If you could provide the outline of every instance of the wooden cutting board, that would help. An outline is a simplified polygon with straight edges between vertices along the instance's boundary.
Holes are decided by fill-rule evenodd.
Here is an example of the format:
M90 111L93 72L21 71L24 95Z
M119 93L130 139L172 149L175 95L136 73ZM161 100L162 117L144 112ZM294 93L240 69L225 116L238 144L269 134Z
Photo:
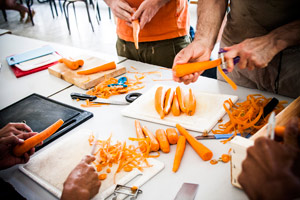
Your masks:
M52 66L48 68L49 73L68 82L77 86L83 89L88 89L95 86L103 81L104 81L105 77L108 78L115 77L120 75L126 73L126 68L122 66L118 65L117 65L116 69L106 71L88 75L78 75L77 72L78 71L84 70L102 65L112 61L107 61L99 58L85 55L79 57L73 58L75 60L79 59L83 59L84 61L84 65L78 69L74 70L70 69L63 64L64 63L59 63Z
M182 125L185 128L193 131L202 132L209 132L225 114L226 112L223 106L224 101L230 98L234 104L238 100L238 96L222 94L214 94L204 93L196 88L192 89L196 99L196 110L193 116L189 116L182 112L180 116L175 116L171 113L162 119L156 111L154 101L155 94L157 87L162 86L166 89L171 88L175 90L176 86L155 85L128 106L121 111L122 115L134 118L152 122L166 125L170 126L174 126L178 123ZM186 95L189 91L185 88L183 90Z
M58 198L60 198L63 188L63 184L69 174L86 154L90 154L92 148L89 144L88 139L93 132L87 129L78 131L78 132L67 137L51 146L46 148L45 150L32 157L28 163L18 168L24 173L42 186ZM116 179L116 184L124 185L130 181L133 180L131 184L140 187L164 168L164 164L158 160L149 158L149 164L153 166L149 168L145 168L143 173L136 169L130 172L126 172L122 171L117 174ZM105 199L113 193L115 186L113 179L114 173L117 169L118 165L113 165L111 169L111 173L107 174L107 178L101 182L101 186L98 194L93 199ZM118 195L118 199L123 199L124 197ZM99 174L105 172L104 168ZM98 138L104 140L108 138Z

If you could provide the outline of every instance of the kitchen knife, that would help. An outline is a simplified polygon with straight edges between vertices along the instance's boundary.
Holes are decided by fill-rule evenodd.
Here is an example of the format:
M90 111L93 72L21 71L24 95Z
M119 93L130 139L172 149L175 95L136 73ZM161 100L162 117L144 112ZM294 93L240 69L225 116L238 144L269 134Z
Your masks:
M90 95L79 93L71 93L71 97L72 99L87 100L87 99L92 102L95 103L104 104L121 105L129 105L129 102L121 101L112 100L106 99L102 99L95 97L97 96ZM97 99L97 101L93 101L95 100Z
M212 134L214 135L209 135L205 136L201 135L203 136L198 136L194 137L198 140L211 139L227 139L231 137L232 136L234 135L232 134ZM239 136L241 136L241 134L236 134ZM248 136L247 134L247 137L250 137L251 135Z
M194 200L197 190L199 185L198 184L188 183L183 183L183 184L177 194L174 200Z

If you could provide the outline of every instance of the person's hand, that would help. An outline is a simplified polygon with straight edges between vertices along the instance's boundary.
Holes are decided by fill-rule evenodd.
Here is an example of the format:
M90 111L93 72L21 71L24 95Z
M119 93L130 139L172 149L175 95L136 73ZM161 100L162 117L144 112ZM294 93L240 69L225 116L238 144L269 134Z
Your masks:
M228 51L224 54L225 61L226 59L228 66L228 71L230 72L233 70L234 66L233 60L236 56L240 56L240 60L237 65L240 69L244 69L246 68L250 70L254 70L256 68L263 68L267 66L268 64L278 52L275 47L275 45L269 37L270 36L266 35L264 36L247 39L240 43L229 47L224 47L224 50Z
M207 48L206 45L204 45L202 41L195 41L195 40L185 48L180 51L176 56L173 63L173 67L178 64L183 64L188 63L205 61L209 60L211 52L211 49ZM174 71L173 72L173 80L177 82L183 82L184 84L188 84L192 82L196 82L198 78L203 72L203 71L198 72L180 77L176 77Z
M294 119L287 127L284 138L284 144L281 144L275 141L263 137L256 139L254 146L247 149L247 156L242 165L242 171L238 179L239 182L250 199L293 199L300 196L300 177L299 170L300 156L298 140L300 134L296 119L296 123Z
M134 10L127 2L128 1L122 0L104 0L111 9L114 15L118 18L124 20L129 23L131 23L131 15L133 14Z
M143 29L146 24L150 22L153 17L154 17L161 7L165 5L169 0L144 0L140 5L139 7L133 15L131 19L134 20L139 19L140 24L140 28Z
M67 200L71 199L74 200L78 199L82 200L89 199L93 198L99 191L100 185L101 187L101 182L98 178L98 176L94 168L90 163L95 160L95 157L90 155L86 155L81 161L72 171L69 175L64 183L64 187L61 198L63 200Z
M26 139L33 136L34 135L38 133L32 132L32 131L30 127L23 123L10 123L3 127L0 131L0 169L5 169L13 166L17 164L23 164L27 162L32 154L33 154L35 150L34 148L20 157L15 156L12 151L15 146L18 145L23 144Z

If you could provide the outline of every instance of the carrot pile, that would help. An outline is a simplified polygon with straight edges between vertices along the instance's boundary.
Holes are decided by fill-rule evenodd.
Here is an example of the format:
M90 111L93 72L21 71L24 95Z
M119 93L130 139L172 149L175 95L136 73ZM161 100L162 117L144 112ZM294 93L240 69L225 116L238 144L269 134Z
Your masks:
M269 115L263 118L263 109L271 99L269 99L259 94L252 94L247 96L247 100L243 102L234 104L230 99L225 101L223 106L228 115L230 119L228 122L219 125L218 128L221 130L212 130L212 133L217 134L228 134L234 132L233 136L221 142L226 143L232 139L237 133L241 133L248 132L253 135L255 133L268 122ZM276 114L280 112L284 108L283 104L288 103L284 101L280 101L274 110Z
M171 112L174 116L178 116L182 113L185 113L190 116L194 115L194 114L196 110L196 99L194 94L191 89L189 89L189 93L185 95L182 89L178 86L175 90L169 87L166 91L161 85L160 87L158 87L155 93L155 108L161 119L162 119Z
M105 80L87 92L87 94L96 96L100 98L109 98L110 96L122 94L127 93L130 91L141 89L145 86L140 84L142 84L141 80L145 77L141 76L142 77L135 76L135 79L131 79L127 78L127 82L125 84L128 86L126 87L119 86L115 87L108 87L108 85L112 84L116 84L118 83L118 79L114 78L110 78Z

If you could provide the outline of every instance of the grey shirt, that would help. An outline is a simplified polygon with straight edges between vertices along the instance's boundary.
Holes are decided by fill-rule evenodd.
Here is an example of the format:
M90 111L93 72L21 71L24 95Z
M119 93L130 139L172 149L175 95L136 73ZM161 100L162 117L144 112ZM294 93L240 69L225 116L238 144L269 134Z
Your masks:
M262 36L267 34L271 31L281 26L300 19L300 0L231 0L231 9L227 17L227 22L222 36L221 47L228 46L239 43L248 38L252 38ZM231 79L241 86L263 90L295 98L300 95L300 45L290 47L278 53L271 61L266 68L258 69L251 71L247 69L242 70L237 67L235 67L233 72L228 74ZM218 79L223 80L219 73L218 75Z

